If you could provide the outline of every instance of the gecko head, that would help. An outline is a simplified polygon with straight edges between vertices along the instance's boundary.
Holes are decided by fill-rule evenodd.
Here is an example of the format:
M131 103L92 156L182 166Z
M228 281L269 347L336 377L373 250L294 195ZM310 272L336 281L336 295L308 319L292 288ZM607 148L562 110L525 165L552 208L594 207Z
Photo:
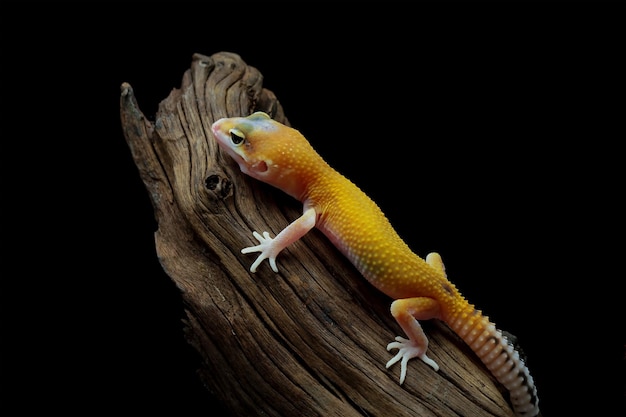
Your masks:
M219 146L236 161L242 172L259 179L268 175L270 160L259 152L259 140L255 139L262 132L270 132L276 130L276 127L271 124L272 119L265 113L261 112L256 112L247 117L241 117L223 118L213 122L212 129L215 138Z
M300 167L301 155L307 155L308 151L302 152L304 146L311 149L305 138L296 130L274 120L264 112L256 112L246 117L221 118L213 123L212 130L216 140L220 147L237 162L242 172L254 178L279 188L295 197L303 188L298 185L297 176L292 174Z

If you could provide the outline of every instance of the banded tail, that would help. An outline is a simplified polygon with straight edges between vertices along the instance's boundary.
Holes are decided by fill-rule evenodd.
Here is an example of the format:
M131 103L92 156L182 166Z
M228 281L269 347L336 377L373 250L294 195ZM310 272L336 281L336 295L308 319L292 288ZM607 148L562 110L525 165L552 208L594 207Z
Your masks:
M489 321L488 317L482 315L481 311L468 304L466 309L450 319L449 325L467 344L477 355L498 381L509 391L510 401L517 416L524 417L536 417L539 413L538 400L536 387L523 358L508 338Z

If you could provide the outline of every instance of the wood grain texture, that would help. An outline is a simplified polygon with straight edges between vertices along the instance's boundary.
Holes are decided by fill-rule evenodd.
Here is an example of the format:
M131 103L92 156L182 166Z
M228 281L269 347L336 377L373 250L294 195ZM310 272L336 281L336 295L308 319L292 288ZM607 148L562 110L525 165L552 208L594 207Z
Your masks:
M222 117L241 116L260 110L289 125L281 104L272 92L263 88L263 75L234 53L222 52L209 56L194 54L190 69L184 73L181 86L161 102L154 121L147 120L139 108L131 86L125 82L121 88L121 122L126 140L152 203L159 230L155 234L158 259L179 290L186 307L186 338L204 358L198 369L204 384L234 416L247 415L288 416L513 416L498 385L467 346L445 325L435 321L422 323L430 342L429 356L440 365L439 373L417 359L410 362L407 381L399 386L399 364L387 370L384 365L393 355L385 346L402 332L389 313L390 299L369 285L346 259L315 229L279 256L279 274L274 273L265 262L254 275L248 270L256 255L241 255L240 249L255 243L251 231L270 231L274 235L301 214L301 204L279 191L243 175L233 161L219 150L210 131L212 122Z

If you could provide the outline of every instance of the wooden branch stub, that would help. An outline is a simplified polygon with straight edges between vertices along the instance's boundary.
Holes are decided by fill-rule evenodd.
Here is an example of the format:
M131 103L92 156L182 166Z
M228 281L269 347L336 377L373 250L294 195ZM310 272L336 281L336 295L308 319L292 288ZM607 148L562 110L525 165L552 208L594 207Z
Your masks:
M435 322L422 323L430 340L430 356L442 367L438 373L419 360L410 361L407 382L399 386L399 365L385 370L385 364L392 356L385 346L402 332L389 313L390 300L367 283L352 266L316 229L280 255L278 275L264 263L254 275L248 269L256 255L242 255L240 249L255 243L252 230L278 232L301 214L301 204L281 192L244 176L230 158L222 154L209 131L212 122L222 117L247 115L261 109L279 121L289 125L278 99L262 85L263 77L257 69L247 66L237 54L222 52L209 56L194 54L190 70L185 71L181 86L161 102L154 122L146 119L138 106L131 86L124 82L121 89L121 120L126 140L152 202L158 226L155 237L159 262L180 290L186 307L186 337L204 359L199 371L205 385L234 415L303 416L459 416L513 416L512 412L492 378L469 349L445 325Z

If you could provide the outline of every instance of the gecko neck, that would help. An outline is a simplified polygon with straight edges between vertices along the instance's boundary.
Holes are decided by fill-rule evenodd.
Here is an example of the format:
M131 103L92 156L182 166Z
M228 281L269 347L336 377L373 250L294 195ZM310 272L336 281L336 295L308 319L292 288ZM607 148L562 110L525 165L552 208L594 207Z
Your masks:
M332 185L343 179L346 180L334 168L330 167L327 163L323 162L324 163L316 164L314 169L310 169L306 173L302 173L299 182L301 186L296 195L292 194L291 195L303 203L312 200L318 201L323 200L326 195L322 196L320 194L320 190L324 190L333 189Z

